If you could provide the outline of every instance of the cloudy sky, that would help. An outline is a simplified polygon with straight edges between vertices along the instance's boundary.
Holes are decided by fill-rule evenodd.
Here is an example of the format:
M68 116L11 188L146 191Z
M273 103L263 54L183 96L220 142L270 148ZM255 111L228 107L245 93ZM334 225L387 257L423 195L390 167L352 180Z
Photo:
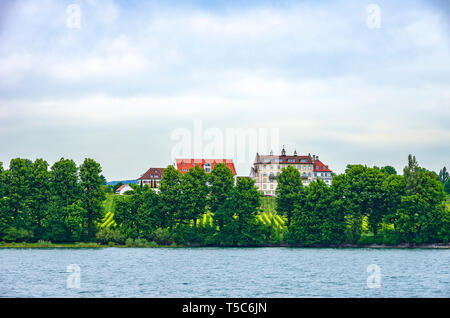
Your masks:
M163 167L172 163L177 131L191 132L193 141L195 124L224 133L228 129L278 130L280 145L285 144L288 152L316 154L336 172L342 172L349 162L381 166L390 164L401 171L409 153L415 154L420 164L435 171L450 164L450 14L446 1L376 1L379 15L369 7L372 1L247 1L190 1L102 1L0 0L0 160L7 166L11 158L44 158L51 164L62 157L72 158L79 163L87 156L100 161L107 180L134 179L150 167ZM251 159L237 162L238 174L246 176L249 172ZM264 154L271 149L259 143L257 149ZM245 151L245 147L235 147L236 154ZM202 139L203 146L208 149L208 141ZM77 7L80 19L77 25Z

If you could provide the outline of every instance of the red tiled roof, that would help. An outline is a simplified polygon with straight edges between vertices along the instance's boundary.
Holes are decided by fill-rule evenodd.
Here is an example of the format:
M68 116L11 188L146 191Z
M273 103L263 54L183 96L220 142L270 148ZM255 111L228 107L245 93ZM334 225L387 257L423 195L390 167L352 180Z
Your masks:
M232 159L176 159L176 167L180 172L185 173L191 168L192 168L196 165L200 165L200 168L204 169L204 165L207 163L211 163L211 171L215 166L215 165L219 163L223 163L232 171L233 175L237 175L236 170Z
M162 179L163 172L164 168L150 168L140 177L136 180L150 179L151 180L158 180Z
M328 166L323 164L319 159L316 159L314 162L314 166L313 168L314 172L332 172L328 167Z
M301 156L288 155L284 156L274 155L257 155L255 164L256 163L260 163L275 164L281 163L286 164L290 163L305 164L312 164L312 157L309 155L304 156L300 155Z
M122 185L118 188L117 188L115 192L118 192L122 190L127 184L124 184Z

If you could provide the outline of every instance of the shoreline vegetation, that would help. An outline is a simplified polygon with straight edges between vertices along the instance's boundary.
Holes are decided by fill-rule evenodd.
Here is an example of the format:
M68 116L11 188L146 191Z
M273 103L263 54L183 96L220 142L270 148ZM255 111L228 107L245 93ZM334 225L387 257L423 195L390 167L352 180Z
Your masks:
M444 166L439 174L419 166L414 156L409 155L408 162L400 176L393 167L368 167L364 165L348 165L344 173L334 176L332 184L328 185L319 179L304 185L298 167L290 164L283 166L280 174L276 176L276 197L263 196L250 177L239 177L235 180L233 173L226 165L217 163L209 174L197 165L183 174L172 166L168 166L157 189L144 185L130 185L132 189L121 195L115 194L115 188L106 184L100 163L88 158L78 167L73 160L63 158L50 167L45 160L12 159L7 170L0 164L0 248L94 248L117 247L290 247L339 248L449 248L450 236L450 214L449 177ZM269 165L260 169L271 172Z
M67 248L209 248L213 247L226 249L231 248L336 248L341 249L350 248L391 249L450 249L450 243L417 244L411 243L405 243L393 245L379 244L354 244L326 245L316 244L318 245L308 245L283 243L277 244L266 243L266 244L254 246L227 247L223 246L205 245L191 244L193 245L178 245L174 244L168 245L159 245L153 241L144 243L127 245L125 244L103 244L92 242L62 243L41 242L31 243L21 242L23 243L16 243L0 242L0 249L10 249L14 248L27 249L35 248L40 249Z

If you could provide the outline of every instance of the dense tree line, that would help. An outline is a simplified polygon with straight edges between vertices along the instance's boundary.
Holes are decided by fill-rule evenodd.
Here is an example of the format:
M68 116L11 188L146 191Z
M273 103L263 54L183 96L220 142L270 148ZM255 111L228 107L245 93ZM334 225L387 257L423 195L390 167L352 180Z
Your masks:
M393 167L373 168L361 165L348 165L345 173L335 177L330 188L321 180L314 181L307 187L301 186L300 176L295 168L287 167L280 175L277 191L277 199L278 211L284 214L290 222L289 231L285 238L288 242L306 244L379 243L393 244L404 243L425 243L450 242L450 212L445 207L445 194L443 184L436 174L420 167L414 156L410 155L402 176L397 175Z
M18 158L11 160L9 168L5 171L0 163L0 239L7 241L32 241L44 240L60 242L89 241L94 240L97 228L96 224L103 215L102 204L105 196L102 187L101 169L100 164L91 159L86 159L78 168L73 160L63 158L50 167L44 159L38 159L33 162L29 160Z
M232 172L223 164L217 164L209 175L198 166L183 174L171 165L165 170L157 192L154 187L133 185L134 190L126 195L114 196L114 219L118 226L110 228L102 228L100 224L105 212L103 206L106 192L113 192L113 187L105 185L100 164L88 158L78 167L73 160L63 158L50 167L46 161L39 159L33 162L25 159L12 159L7 170L0 163L0 240L11 242L35 242L41 240L56 242L81 242L79 241L123 244L149 242L161 245L177 244L182 245L255 246L267 243L286 243L306 245L337 245L345 243L384 243L388 244L449 242L450 236L450 212L445 207L445 196L444 187L448 182L448 174L444 168L438 175L419 166L415 158L411 154L401 176L391 167L369 167L361 165L348 165L345 173L335 176L330 187L319 179L304 187L299 171L291 166L283 169L277 180L276 210L286 221L282 231L274 233L273 228L258 221L262 197L251 178L237 178L236 183ZM208 222L198 222L208 216Z

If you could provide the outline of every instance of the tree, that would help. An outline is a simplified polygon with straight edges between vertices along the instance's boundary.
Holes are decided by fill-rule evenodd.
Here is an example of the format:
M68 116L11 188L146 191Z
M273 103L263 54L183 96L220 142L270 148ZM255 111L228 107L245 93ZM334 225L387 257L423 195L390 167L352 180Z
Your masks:
M232 172L224 163L216 164L214 168L209 175L210 193L209 199L209 203L210 211L214 214L219 208L225 201L230 192L233 187L234 183L234 177Z
M443 241L442 233L448 233L448 223L444 222L447 213L444 205L445 195L442 184L435 176L432 172L421 169L413 156L409 155L408 160L408 166L404 167L405 189L405 195L401 200L401 206L398 212L398 224L397 229L401 240L405 242L422 243L428 243Z
M83 189L79 183L78 174L78 169L75 162L73 160L61 158L58 162L54 163L52 167L50 173L50 182L52 195L58 197L63 203L66 206L70 205L77 201L80 197Z
M163 213L166 222L165 226L172 227L175 223L175 217L180 214L181 206L181 181L183 176L180 171L179 171L172 166L168 166L163 172L163 176L161 180L159 189L159 193L161 204L161 209Z
M383 222L393 225L395 231L397 226L398 220L398 210L401 206L401 200L405 193L405 181L403 176L395 175L389 175L383 182L382 187L382 191L384 195L383 205L383 209L385 212Z
M73 160L62 158L52 165L49 175L50 179L49 183L50 197L45 217L43 221L43 226L45 230L44 239L48 240L61 242L79 240L85 236L85 219L86 212L81 205L80 201L82 190L78 177L78 168Z
M204 170L197 165L195 167L190 169L183 177L181 181L181 205L182 207L178 214L178 219L183 223L188 223L192 219L196 228L197 223L197 219L205 213L206 208L208 191L209 191L207 183L207 176Z
M295 208L289 232L290 239L298 243L307 245L320 244L341 244L344 238L345 220L344 215L334 204L334 200L332 194L332 189L326 185L321 179L311 182L308 188L305 188L304 192L299 199L302 204L295 204Z
M446 167L444 165L443 169L440 170L439 175L439 179L443 185L444 184L449 180L449 174Z
M103 183L100 174L102 171L100 164L92 159L86 158L79 169L81 185L83 189L82 198L81 196L83 207L86 211L87 235L88 240L92 240L95 236L96 230L95 222L100 221L103 216L103 211L102 204L105 199L105 195L102 186Z
M343 193L341 194L344 199L344 203L346 207L346 216L349 226L348 231L348 235L354 243L358 239L361 233L362 220L365 215L368 218L369 226L372 231L376 234L385 211L382 209L383 195L381 188L383 180L387 176L377 168L370 168L366 166L358 165L348 165L340 185L342 189ZM332 180L334 183L339 181Z
M287 224L289 227L291 220L294 209L294 205L300 194L301 196L303 189L303 185L301 177L299 171L291 166L282 169L282 171L277 178L276 200L277 208L278 213L287 217Z
M447 181L444 186L444 189L447 194L450 194L450 179L448 180Z
M5 197L3 201L3 217L6 221L5 228L9 227L13 227L18 230L23 229L29 231L32 226L32 219L29 206L30 206L30 167L32 163L30 160L26 159L17 158L11 160L10 163L9 169L3 173L5 190L4 192Z
M391 166L385 166L380 169L381 171L382 172L388 175L396 175L397 173L395 168Z
M45 218L51 196L50 185L50 173L48 170L48 163L42 159L38 159L30 165L30 178L29 182L30 188L30 204L29 204L31 216L33 220L33 226L32 230L36 238L41 238L43 234L43 219Z
M260 193L254 184L254 180L247 178L238 178L236 185L230 192L224 204L220 206L214 217L214 221L220 230L217 234L219 244L228 246L249 245L257 245L262 243L264 239L263 227L262 224L256 222L256 217L258 209L261 203Z
M5 230L9 222L9 221L8 214L9 216L8 209L6 203L7 203L6 190L5 177L5 173L2 162L0 162L0 238L2 238Z

